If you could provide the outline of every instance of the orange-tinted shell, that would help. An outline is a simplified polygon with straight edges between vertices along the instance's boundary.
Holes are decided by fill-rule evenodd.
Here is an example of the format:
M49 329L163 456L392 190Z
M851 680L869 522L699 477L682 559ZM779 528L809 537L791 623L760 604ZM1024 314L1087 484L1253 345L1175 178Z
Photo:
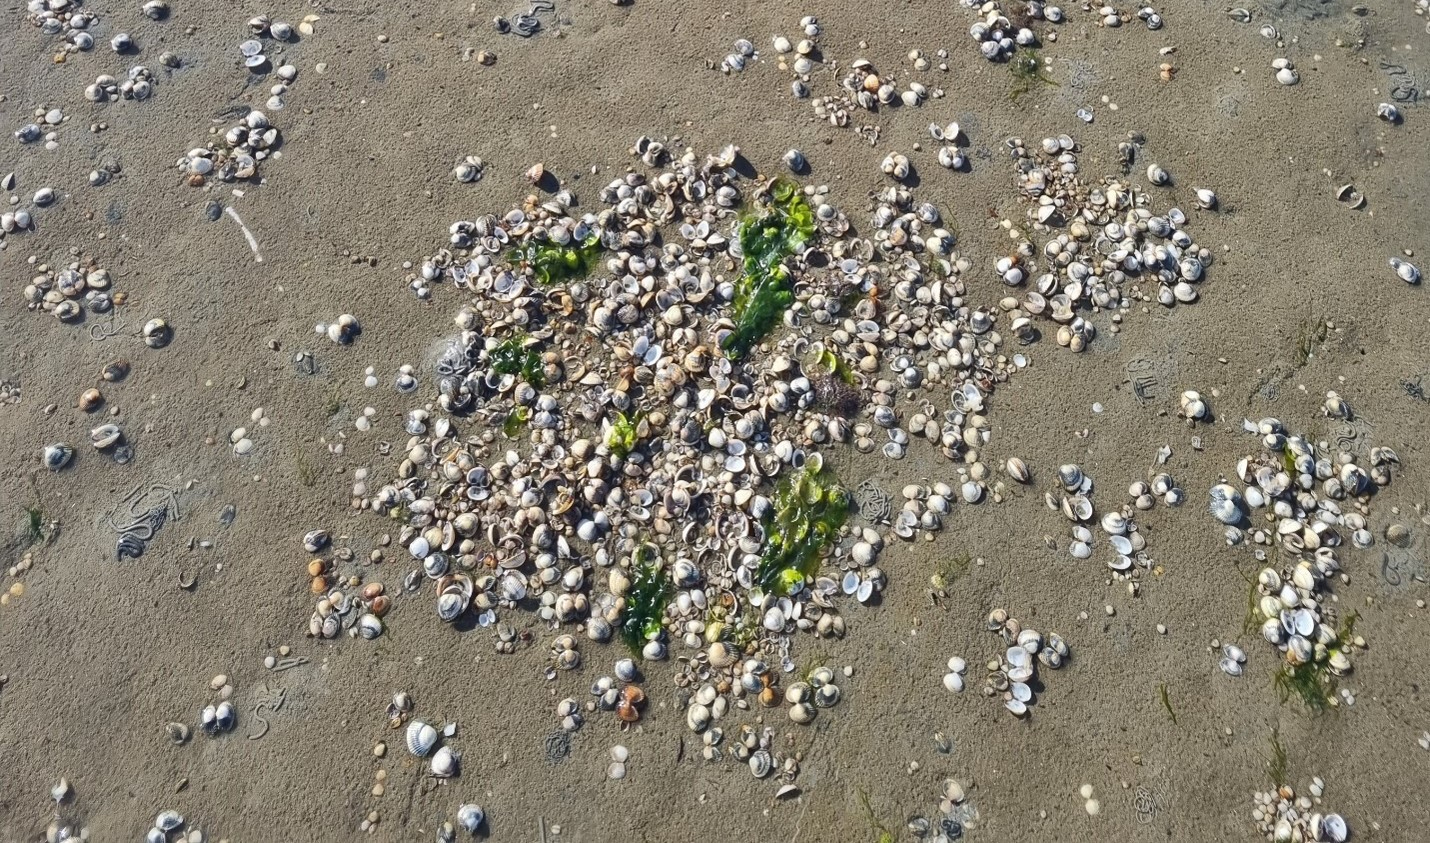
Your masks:
M323 594L327 588L327 582L325 577L321 576L315 576L310 583L311 593L316 594Z
M314 558L308 564L307 569L310 577L320 577L325 573L327 566L325 560Z
M383 594L385 589L381 582L371 582L364 587L362 592L364 599L371 600Z
M369 605L369 609L371 613L379 617L383 617L390 608L391 602L390 598L385 595L379 595L372 599Z

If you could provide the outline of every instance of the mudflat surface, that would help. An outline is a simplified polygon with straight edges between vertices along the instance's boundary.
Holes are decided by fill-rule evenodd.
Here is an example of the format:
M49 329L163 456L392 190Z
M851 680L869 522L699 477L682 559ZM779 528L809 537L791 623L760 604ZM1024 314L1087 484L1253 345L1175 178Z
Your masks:
M855 5L561 4L534 38L497 35L490 18L520 10L483 3L268 8L175 0L167 20L149 21L136 4L90 1L97 47L54 63L59 41L27 23L22 4L0 9L0 174L14 171L19 206L45 185L60 197L0 250L0 380L18 386L18 400L0 405L0 508L6 568L32 559L0 613L1 840L40 840L56 813L47 791L62 776L74 786L59 817L97 840L140 839L161 808L176 808L211 840L348 840L374 811L373 840L430 840L464 801L483 806L490 840L877 840L882 826L902 841L911 815L936 816L945 778L960 780L976 813L967 840L1255 840L1251 794L1272 787L1267 761L1279 741L1293 787L1325 779L1325 810L1344 814L1356 840L1423 840L1426 707L1425 533L1427 405L1417 386L1430 371L1425 289L1398 281L1386 259L1429 250L1430 111L1405 101L1398 126L1376 119L1375 105L1430 81L1430 34L1411 2L1264 5L1244 25L1205 3L1158 6L1166 26L1099 27L1096 11L1070 7L1063 25L1038 24L1047 78L1015 98L1008 66L983 60L967 33L978 12L953 4ZM782 755L799 753L798 797L784 800L737 761L705 762L665 663L645 664L646 712L628 731L608 711L589 716L560 760L547 753L561 698L584 701L624 648L581 641L584 667L546 678L555 631L527 609L501 615L532 642L499 656L491 629L456 630L434 614L432 591L398 593L412 562L396 545L361 574L397 595L380 638L311 639L305 532L322 527L361 561L402 525L353 505L354 470L368 469L371 490L393 479L405 445L404 414L434 396L429 367L467 294L442 283L424 301L409 290L410 267L446 244L450 222L508 210L533 190L522 173L537 162L593 210L601 187L638 162L627 149L643 134L708 155L733 142L758 172L779 173L783 151L796 146L856 228L867 225L891 150L914 161L917 199L937 203L969 261L968 300L991 307L1007 293L991 266L1012 247L1000 219L1024 219L1005 140L1074 136L1081 171L1093 179L1120 172L1117 143L1142 136L1133 180L1153 161L1173 173L1157 202L1186 209L1197 242L1216 253L1197 303L1087 315L1099 336L1079 355L1044 339L1019 349L1031 362L989 399L988 466L1017 455L1034 468L1035 482L977 506L959 504L929 541L891 542L878 559L889 583L875 604L842 603L843 639L790 636L797 665L851 667L840 703L803 727L758 705L723 724L769 722ZM1314 717L1272 685L1281 656L1243 625L1255 562L1207 513L1207 492L1258 446L1241 424L1268 415L1315 440L1394 448L1402 462L1369 507L1370 548L1342 547L1334 598L1367 644L1340 685L1355 701ZM1187 504L1137 515L1153 561L1134 595L1098 561L1069 557L1066 519L1043 504L1057 465L1075 462L1098 481L1097 501L1119 506L1164 445ZM254 181L191 187L174 161L232 123L235 105L263 109L275 77L249 74L237 59L251 14L296 21L316 13L315 33L268 50L299 69L281 111L266 112L284 140ZM868 59L888 78L920 81L944 96L853 118L881 130L876 144L815 118L809 102L794 99L769 37L795 34L802 14L818 14L824 60ZM1045 674L1026 720L981 694L983 663L1004 649L984 621L995 607L1070 644L1068 664ZM79 254L108 269L126 304L73 325L27 308L22 291L40 264L63 265ZM901 462L831 446L824 463L850 486L868 477L897 498L905 484L956 483L956 465L919 440ZM461 776L438 783L403 748L384 711L395 691L410 692L421 719L460 724ZM115 510L158 485L174 490L174 506L141 557L115 560ZM84 86L142 62L156 73L150 100L88 103ZM239 725L218 738L197 729L215 674L228 676ZM926 126L959 121L971 164L964 173L939 168ZM40 108L64 110L53 150L11 137ZM122 465L89 447L90 427L121 422L134 457ZM1215 419L1191 429L1176 413L1184 389L1208 395ZM359 317L362 336L340 347L312 330L346 312ZM1223 675L1211 641L1240 643L1249 657L1243 677ZM955 696L940 683L950 655L969 661L968 690ZM760 49L741 74L717 66L742 36ZM38 458L52 441L76 446L73 464L51 473ZM167 348L146 348L138 330L156 316L174 328ZM457 183L451 167L466 154L487 162L479 183ZM1327 389L1353 405L1357 425L1324 416ZM821 67L810 80L816 96L837 93L840 72ZM392 389L400 364L422 370L418 394ZM279 672L263 666L284 644L307 663ZM82 390L99 385L106 403L92 415L75 408ZM99 381L101 366L123 357L133 368L122 382ZM1278 85L1270 62L1292 59L1301 84ZM615 744L630 749L625 779L606 776ZM105 45L123 30L140 52L118 57ZM1348 182L1368 199L1359 211L1334 196ZM1195 210L1197 186L1217 191L1217 212ZM1410 528L1408 549L1381 539L1391 523ZM170 720L196 732L182 747L164 734ZM236 457L229 436L244 426L254 450ZM108 162L120 170L100 188L86 174ZM937 602L928 593L935 572L953 573ZM1092 784L1101 811L1086 812L1079 785ZM210 201L236 213L207 219ZM30 535L31 509L49 538ZM913 70L914 48L935 66ZM353 423L370 406L372 430Z

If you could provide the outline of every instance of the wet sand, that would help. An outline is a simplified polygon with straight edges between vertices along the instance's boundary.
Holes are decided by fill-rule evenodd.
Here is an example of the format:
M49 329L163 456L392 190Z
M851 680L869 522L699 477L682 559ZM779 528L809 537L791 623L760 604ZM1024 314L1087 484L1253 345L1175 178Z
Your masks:
M102 37L127 29L143 50L136 59L100 49L52 64L53 44L10 6L0 44L0 172L16 171L22 198L49 184L62 198L1 252L0 379L22 384L20 403L0 406L6 566L21 558L29 507L60 524L55 539L34 545L22 595L0 608L0 748L9 784L0 795L0 840L40 840L54 813L47 790L62 775L76 788L62 814L102 839L138 839L161 808L175 807L212 840L347 840L370 810L381 812L373 840L429 840L462 801L482 804L494 840L672 840L874 840L882 823L902 840L907 816L934 813L945 776L962 780L979 815L971 840L1251 840L1251 793L1267 787L1273 730L1285 747L1292 784L1325 777L1327 807L1347 816L1356 840L1422 840L1426 662L1425 584L1411 576L1425 550L1427 405L1402 387L1428 374L1425 290L1396 281L1385 260L1409 248L1425 261L1430 129L1424 105L1402 105L1402 126L1374 118L1395 82L1384 61L1430 83L1430 36L1409 2L1376 4L1362 17L1339 3L1261 11L1245 26L1209 6L1168 4L1163 30L1097 28L1079 8L1042 52L1055 82L1011 101L1008 69L982 60L966 33L975 13L948 3L721 11L665 1L559 7L562 29L524 40L491 32L494 6L316 8L318 33L285 48L301 75L273 120L283 131L282 157L262 164L262 184L212 190L253 232L264 260L257 264L233 219L206 220L207 192L184 185L174 163L236 102L261 107L269 86L233 66L246 17L261 11L296 21L309 11L178 0L165 23L92 0ZM1169 200L1191 209L1196 186L1216 189L1222 208L1195 216L1197 239L1219 253L1197 304L1130 314L1114 335L1105 314L1090 350L1075 356L1046 340L1027 350L1034 364L992 398L990 460L1023 457L1040 478L1001 504L959 508L935 542L891 546L879 560L891 581L878 606L849 608L843 641L796 639L794 657L854 667L840 705L805 728L773 720L803 754L799 800L780 802L740 764L702 762L660 665L649 669L650 711L633 732L592 717L554 765L544 749L559 698L585 695L620 647L584 645L587 668L545 680L549 632L527 612L506 618L536 636L532 647L498 657L487 631L460 633L437 619L427 595L398 601L379 640L304 638L311 607L300 536L320 526L362 558L396 525L349 506L353 469L390 478L396 459L376 454L379 441L400 442L409 399L390 388L398 364L423 365L462 299L449 285L422 302L407 289L402 263L432 253L452 220L507 209L530 190L521 173L539 160L591 207L639 134L678 136L705 154L733 141L764 172L796 145L857 225L886 181L877 164L892 149L913 157L923 197L939 202L980 270L1009 247L997 219L1020 215L1004 139L1075 135L1085 173L1116 173L1116 143L1140 131L1146 158L1173 171ZM1339 390L1368 424L1366 442L1395 448L1404 464L1371 509L1374 533L1399 520L1415 532L1411 553L1387 568L1384 544L1341 556L1350 581L1335 590L1369 644L1346 682L1357 702L1317 718L1277 699L1274 652L1241 630L1253 561L1205 513L1206 491L1252 449L1240 419L1272 415L1322 440L1334 431L1320 409L1325 390ZM1140 521L1160 570L1134 598L1097 563L1067 557L1063 516L1045 509L1040 494L1055 465L1078 461L1116 501L1166 444L1188 504L1150 512ZM823 53L847 63L858 56L947 92L921 107L882 111L878 146L814 120L765 45L809 12L821 17ZM1074 657L1045 680L1031 717L1019 722L976 690L952 696L939 683L951 654L978 665L998 651L983 619L994 606L1069 640ZM55 263L76 247L114 272L125 330L106 340L23 307L28 258ZM410 691L425 719L461 723L462 776L433 789L382 714L394 690ZM175 487L180 510L139 559L116 561L107 513L140 483ZM116 356L133 361L130 378L103 388L136 450L122 467L92 451L76 398ZM919 447L902 463L834 451L828 461L844 479L871 476L887 490L953 477L949 463ZM147 102L85 103L83 86L169 49L184 60ZM240 722L234 734L171 746L162 725L194 720L217 673L229 675ZM925 125L958 119L971 142L971 172L946 172L934 162ZM70 114L53 152L9 137L42 104ZM1216 420L1193 431L1175 416L1175 395L1190 387L1212 396ZM348 348L315 336L312 327L347 311L362 319L362 337ZM711 71L740 36L770 53L739 76ZM1240 680L1219 673L1210 640L1239 641L1251 658ZM937 605L927 596L929 574L963 555L975 557ZM54 474L38 465L39 448L59 439L81 446L73 466ZM136 330L155 315L175 326L168 348L146 349ZM906 53L948 48L950 71L911 72ZM261 740L252 707L281 687L287 699ZM450 167L469 153L490 162L479 184L456 184ZM993 303L1004 291L991 271L973 272L969 297ZM261 663L285 643L310 663L275 674ZM1151 401L1133 394L1129 364L1151 361ZM95 189L84 178L104 158L122 163L120 177ZM627 778L606 780L609 746L630 747ZM1269 64L1278 55L1295 61L1302 83L1278 86ZM235 458L227 439L236 426L253 428L254 454ZM1334 326L1305 358L1297 342L1316 319ZM1332 194L1352 181L1369 200L1354 212ZM408 565L385 561L370 573L395 587ZM1090 818L1077 791L1091 783L1103 809ZM466 47L495 51L495 66L461 60ZM364 405L377 408L373 432L352 428ZM315 354L315 374L294 371L296 352ZM1284 48L1256 34L1262 22L1280 27ZM369 796L377 768L389 771L385 796ZM1133 805L1141 789L1156 799L1150 818ZM935 750L936 730L953 738L951 754ZM1172 83L1157 78L1163 60L1178 67ZM362 388L368 365L382 385Z

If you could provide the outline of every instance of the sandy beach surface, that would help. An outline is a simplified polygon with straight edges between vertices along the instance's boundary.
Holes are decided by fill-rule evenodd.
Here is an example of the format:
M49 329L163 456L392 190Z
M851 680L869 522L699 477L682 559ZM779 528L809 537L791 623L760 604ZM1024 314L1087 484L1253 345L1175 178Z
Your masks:
M1418 86L1430 85L1430 30L1412 1L1255 3L1245 24L1218 5L1170 0L1152 31L1127 7L1120 27L1104 27L1096 7L1068 6L1063 24L1036 23L1045 78L1019 94L1008 63L985 61L968 32L980 13L953 2L722 4L646 0L557 4L533 38L495 32L491 18L526 11L513 4L337 2L275 6L172 0L164 20L149 20L136 0L87 0L96 46L54 61L64 42L29 23L23 0L0 6L0 175L14 171L7 210L31 208L34 225L0 240L0 526L6 575L0 585L0 841L41 841L61 825L94 841L140 840L165 808L212 841L434 840L464 802L482 806L485 838L500 841L912 841L911 817L938 818L946 778L964 788L967 840L1256 840L1254 792L1325 781L1318 812L1342 814L1355 841L1425 840L1429 662L1425 572L1430 304L1386 264L1393 257L1430 267L1430 118ZM1093 181L1123 172L1117 144L1139 138L1129 179L1187 214L1196 241L1215 255L1192 305L1134 301L1119 317L1086 311L1098 334L1081 354L1057 346L1051 321L1024 353L1029 364L988 398L985 460L1005 486L1000 502L957 503L938 532L888 544L878 558L888 584L867 606L840 596L844 637L788 636L798 670L832 666L843 698L805 726L757 704L724 718L727 745L741 724L769 723L776 756L799 759L793 796L736 760L705 761L668 661L641 663L647 706L632 727L599 710L562 738L557 702L579 700L626 650L542 621L529 606L499 613L520 635L514 654L498 654L494 629L440 621L431 584L402 593L413 560L396 542L402 523L354 505L355 471L366 469L370 494L395 478L407 439L403 416L436 395L431 367L469 293L438 283L424 300L408 287L415 266L447 243L449 224L521 205L533 163L595 212L603 185L641 163L628 149L643 134L704 157L734 143L753 172L779 175L785 150L798 147L830 201L868 232L888 153L909 156L916 200L936 203L974 270L964 274L968 301L991 307L1009 293L992 268L1012 247L1001 219L1026 220L1006 140L1073 136L1080 170ZM1269 416L1316 441L1393 449L1401 463L1365 509L1371 547L1342 546L1330 601L1364 641L1324 714L1282 697L1272 678L1285 660L1245 618L1258 563L1208 514L1208 492L1260 445L1241 423ZM1069 521L1042 500L1068 462L1096 478L1098 512L1129 503L1126 487L1158 470L1172 473L1187 503L1135 513L1153 564L1130 585L1093 559L1069 556ZM943 96L853 117L880 130L876 142L817 118L809 101L794 98L771 36L798 38L801 16L820 20L814 96L839 93L839 78L861 57L902 86L917 80ZM317 528L355 560L335 570L385 585L393 601L380 637L313 638L305 533ZM986 664L1007 647L984 623L995 608L1069 643L1067 664L1038 674L1035 703L1022 719L982 693ZM245 108L264 109L283 140L254 179L192 186L174 162L242 117ZM69 324L25 303L35 274L82 259L108 269L123 306ZM960 466L917 439L901 461L829 445L824 464L850 489L867 478L896 498L907 484L957 483ZM435 780L385 714L399 690L429 724L457 723L460 775ZM276 73L248 73L238 47L254 14L314 27L288 43L265 39L270 58L298 69L280 111L265 108ZM89 103L84 87L140 63L154 71L149 99ZM138 557L116 559L117 529L144 499L167 513ZM927 125L959 122L967 168L940 168ZM212 737L198 723L225 676L237 727ZM569 631L580 638L582 667L550 672L552 640ZM127 460L90 447L91 427L121 424ZM361 321L358 339L343 346L313 332L346 312ZM1184 389L1205 395L1213 417L1192 427L1177 412ZM13 135L54 107L53 150ZM967 690L951 694L942 683L951 655L968 660ZM740 37L758 48L741 73L718 69ZM140 327L159 316L173 329L165 348L146 347ZM60 471L42 465L42 448L64 441L77 455ZM452 166L472 154L486 164L479 182L459 183ZM1247 653L1240 678L1217 669L1228 641ZM1351 404L1353 421L1325 415L1328 389ZM417 393L392 388L401 364L418 368ZM1010 456L1033 467L1028 486L1003 476ZM615 745L629 751L622 780L607 776ZM1300 84L1277 84L1276 58L1292 61ZM134 52L116 56L107 43L119 31L133 36ZM123 358L129 376L108 383L101 367ZM1150 163L1171 172L1171 185L1147 186ZM93 413L75 406L90 386L104 394ZM1216 210L1197 209L1197 187L1216 191ZM1396 102L1399 122L1377 119L1380 102ZM193 732L180 746L165 731L174 721ZM1392 524L1409 528L1403 547L1384 538ZM71 787L57 807L49 791L63 776ZM1351 183L1365 206L1336 199ZM235 428L253 449L234 454Z

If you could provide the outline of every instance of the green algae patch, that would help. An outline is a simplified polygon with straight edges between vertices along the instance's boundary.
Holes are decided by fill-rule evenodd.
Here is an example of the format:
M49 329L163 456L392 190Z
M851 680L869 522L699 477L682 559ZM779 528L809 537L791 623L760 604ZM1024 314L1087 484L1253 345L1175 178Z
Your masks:
M490 358L493 371L505 375L518 375L526 382L539 390L546 384L540 355L536 349L525 345L525 335L516 335L501 342L491 353Z
M742 273L736 284L734 303L735 328L722 342L722 348L736 358L742 357L780 322L794 300L793 280L783 261L796 253L814 236L815 224L813 212L796 184L777 179L770 187L770 203L763 212L746 216L739 224L738 235L743 257Z
M601 250L599 236L593 233L584 240L563 246L552 242L539 243L531 242L513 249L508 256L510 262L522 269L530 270L538 285L550 286L586 276L594 267Z
M670 596L670 584L656 552L648 545L642 545L632 557L631 580L625 595L625 604L620 623L620 636L634 653L639 654L647 640L659 633L664 612Z
M623 458L629 455L637 443L639 435L638 425L639 419L638 413L629 415L618 411L607 435L606 442L607 447L613 455Z
M849 512L850 494L835 482L829 474L807 467L785 479L777 489L771 511L764 521L766 541L756 573L756 586L765 591L785 595L817 571L822 551L837 538Z

